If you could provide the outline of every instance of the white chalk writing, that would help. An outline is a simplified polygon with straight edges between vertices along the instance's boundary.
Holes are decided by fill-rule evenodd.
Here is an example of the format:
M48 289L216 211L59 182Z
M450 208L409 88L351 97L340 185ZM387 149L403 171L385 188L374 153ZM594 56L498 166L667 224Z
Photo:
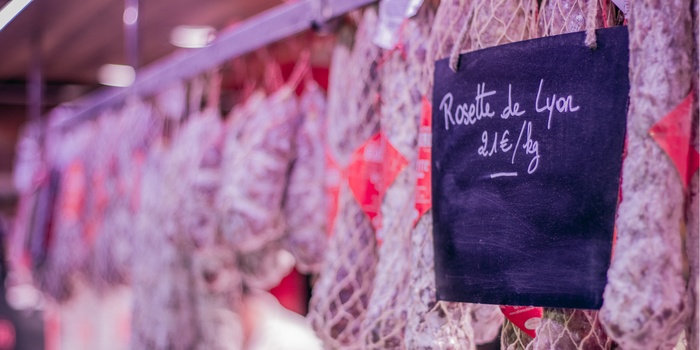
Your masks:
M553 113L555 108L559 113L574 112L579 110L580 106L573 106L573 96L569 95L566 97L560 97L557 99L557 94L552 94L550 101L550 97L546 97L546 101L543 107L540 107L540 97L542 90L544 79L541 79L540 82L536 99L535 104L535 108L538 113L548 111L548 121L547 128L551 130L551 125Z
M511 159L510 165L516 165L517 157L525 157L527 162L527 174L533 174L540 168L542 157L541 139L536 136L543 128L536 130L532 118L544 113L547 117L547 130L552 129L552 122L555 116L568 114L579 111L581 107L575 103L575 97L571 94L557 92L553 94L545 85L544 79L540 79L538 86L531 86L538 89L534 103L534 111L528 113L523 107L522 101L516 100L525 96L533 96L516 92L512 84L508 84L507 103L504 96L498 100L496 90L487 90L485 81L477 84L476 95L470 95L465 103L458 103L452 92L445 93L438 107L445 122L445 130L450 130L450 126L468 126L473 125L485 118L492 118L495 114L492 105L494 101L502 101L506 105L500 114L500 120L507 121L515 119L523 121L516 140L510 129L488 130L495 121L487 123L487 128L481 132L481 141L476 151L479 156L486 158L499 158L505 155ZM506 177L515 177L519 173L510 171L495 172L487 177L493 178ZM427 137L422 136L418 138L421 145L430 141Z
M507 119L512 115L516 116L520 116L524 114L525 112L524 110L522 111L519 110L520 106L517 102L514 104L512 103L511 92L512 87L510 83L509 85L508 100L508 106L504 108L503 113L502 111L501 118L503 119Z
M439 109L443 111L445 122L445 129L448 130L450 125L472 125L484 118L490 118L494 116L495 112L491 110L491 106L489 102L485 102L486 98L496 94L496 90L488 91L485 90L485 83L477 84L477 92L472 103L465 103L457 105L453 113L452 109L454 98L452 93L445 94L439 105Z

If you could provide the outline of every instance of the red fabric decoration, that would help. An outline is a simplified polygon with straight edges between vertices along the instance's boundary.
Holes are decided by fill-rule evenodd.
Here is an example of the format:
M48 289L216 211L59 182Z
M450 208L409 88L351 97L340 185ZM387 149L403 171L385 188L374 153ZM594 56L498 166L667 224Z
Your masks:
M686 189L693 175L697 170L700 165L699 154L690 144L691 130L692 110L694 99L692 90L685 99L662 119L650 128L649 134L656 142L668 155L677 169L684 187Z
M543 316L543 308L539 307L525 306L502 306L499 307L508 320L528 335L534 338L536 335L536 328L540 323Z

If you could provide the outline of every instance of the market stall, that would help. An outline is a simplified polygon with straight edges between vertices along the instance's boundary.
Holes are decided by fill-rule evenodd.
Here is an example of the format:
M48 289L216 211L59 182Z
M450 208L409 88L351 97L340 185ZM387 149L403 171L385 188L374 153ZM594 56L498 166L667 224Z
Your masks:
M566 0L302 1L284 3L220 32L207 46L178 52L137 70L133 83L123 88L103 88L60 106L25 127L17 148L14 179L20 199L8 248L13 268L31 272L32 282L46 296L51 344L66 349L604 349L699 349L698 340L698 52L698 2L693 0Z

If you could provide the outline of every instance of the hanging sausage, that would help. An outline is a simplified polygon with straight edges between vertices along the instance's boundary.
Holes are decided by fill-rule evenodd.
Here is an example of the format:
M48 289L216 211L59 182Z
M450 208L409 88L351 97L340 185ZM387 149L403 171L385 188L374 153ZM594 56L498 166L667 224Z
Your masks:
M300 110L304 120L297 133L295 142L296 156L289 177L284 203L284 212L287 224L287 231L283 246L296 258L296 266L301 272L318 274L326 245L328 224L326 213L321 209L326 207L327 201L325 190L323 186L326 174L326 162L324 129L326 125L326 99L322 90L314 81L308 81L300 101Z
M378 234L383 239L378 251L378 261L373 290L370 299L364 328L366 333L364 341L368 349L405 349L405 331L408 315L410 288L396 288L410 285L410 273L411 231L415 216L414 202L416 178L418 128L421 118L423 90L424 85L422 71L427 59L426 44L435 10L430 4L425 4L415 17L405 21L400 34L398 47L391 52L385 53L380 69L383 78L381 93L381 130L384 140L384 183L389 185L384 195L380 209L382 224ZM396 170L400 170L392 183L390 177Z
M627 124L627 153L622 170L622 200L619 205L617 221L617 242L608 277L600 319L608 335L624 349L638 349L672 348L676 343L687 316L685 281L682 272L681 224L684 214L684 199L683 186L671 161L649 133L650 128L678 105L690 93L692 68L691 63L692 38L689 1L675 1L639 0L630 2L628 13L630 44L630 97Z
M376 251L375 230L369 218L349 187L348 181L344 180L340 190L337 216L333 225L333 230L321 269L320 276L313 289L308 316L312 326L326 347L336 349L353 348L362 343L362 323L365 318L376 267ZM367 8L360 21L352 52L342 43L337 45L333 54L330 76L327 131L330 153L341 166L347 166L353 153L379 131L379 112L378 99L380 80L377 64L381 51L371 42L376 29L377 15L373 8Z

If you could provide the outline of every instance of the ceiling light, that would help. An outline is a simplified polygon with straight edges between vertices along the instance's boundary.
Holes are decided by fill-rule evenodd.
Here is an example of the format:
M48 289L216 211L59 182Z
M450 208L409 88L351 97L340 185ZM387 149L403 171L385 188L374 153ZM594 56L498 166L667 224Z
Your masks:
M126 87L131 85L135 79L135 72L133 68L127 65L105 64L98 69L98 82L104 85L120 87Z
M191 26L181 25L172 29L170 37L170 42L175 46L186 48L199 48L204 47L211 43L215 37L216 30L210 26Z
M13 0L9 2L0 10L0 31L32 1L33 0Z
M135 24L138 18L138 10L135 6L130 6L125 9L125 10L123 14L123 19L124 23L128 25L132 25Z

